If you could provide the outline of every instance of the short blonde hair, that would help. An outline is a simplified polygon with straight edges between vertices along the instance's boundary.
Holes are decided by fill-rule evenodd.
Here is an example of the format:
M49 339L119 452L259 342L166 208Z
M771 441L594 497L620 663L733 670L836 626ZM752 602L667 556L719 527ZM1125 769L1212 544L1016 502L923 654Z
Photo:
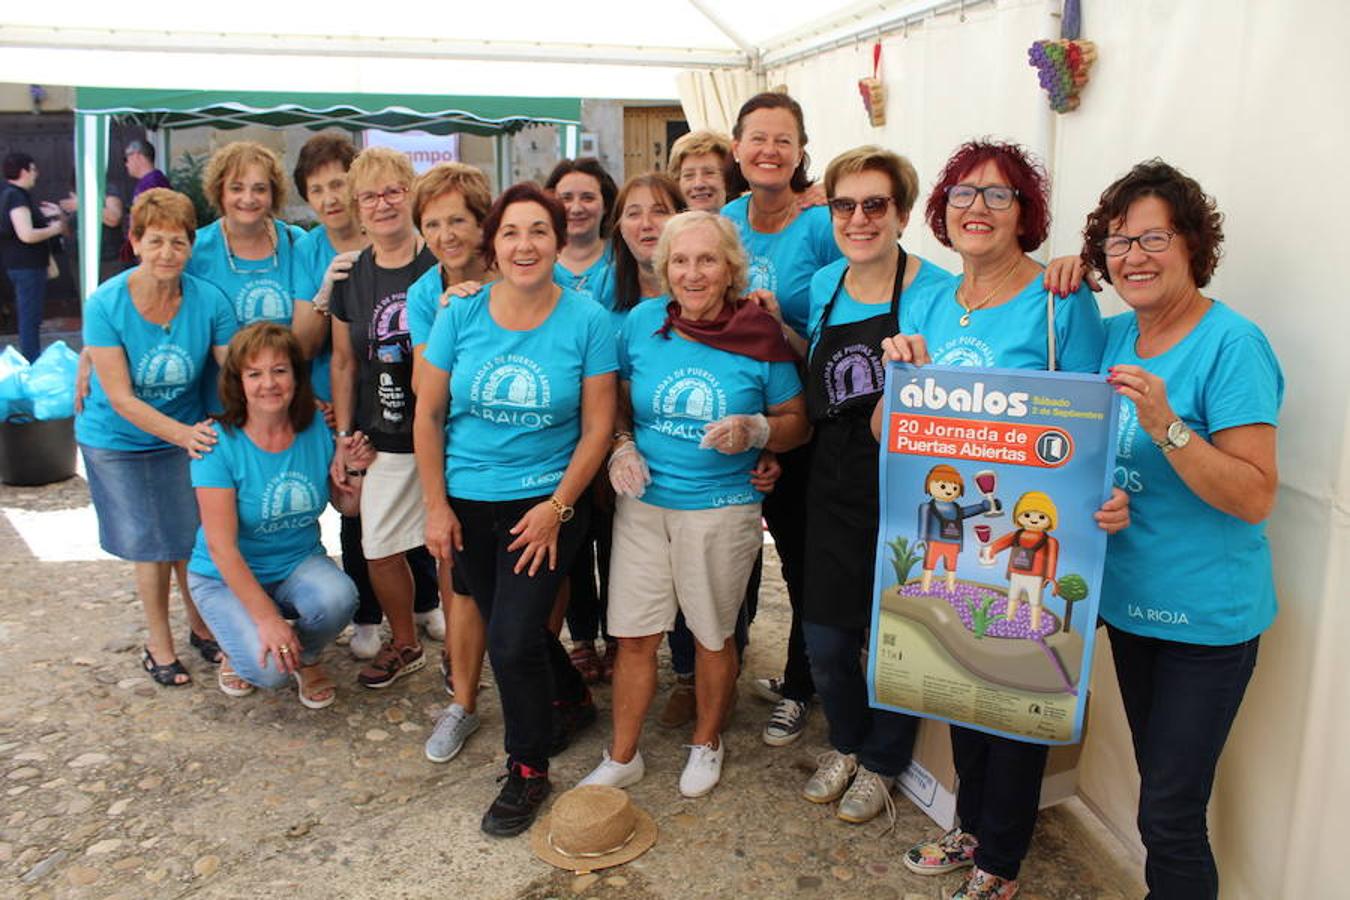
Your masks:
M152 188L141 193L136 199L131 209L130 236L138 242L149 228L180 229L185 233L190 244L195 240L196 214L192 201L182 193L165 188Z
M361 151L353 161L348 172L349 196L349 210L355 221L360 222L360 212L357 197L362 185L368 185L383 176L389 176L411 190L417 181L417 177L412 165L405 153L385 147L370 147Z
M734 225L727 218L704 211L695 210L680 213L668 221L658 243L653 259L653 265L659 277L663 291L669 296L672 292L667 272L672 242L682 233L696 227L707 226L714 228L719 238L719 247L730 270L730 277L725 299L730 300L743 296L748 285L748 256L742 245Z
M886 175L891 183L891 194L901 218L909 216L918 197L919 183L916 170L909 159L874 145L865 145L844 152L832 160L828 166L824 178L824 184L827 197L833 198L838 181L842 178L866 171L876 171Z
M425 209L430 203L442 196L456 191L461 194L467 207L481 226L492 203L491 191L486 176L478 168L458 162L447 162L435 165L417 179L414 195L413 219L416 226L420 231Z
M223 199L225 182L233 174L240 173L251 164L262 168L271 186L272 200L271 210L274 215L280 211L285 204L287 193L286 183L279 159L274 152L261 144L251 141L237 141L220 148L212 155L206 167L203 188L209 203L220 214L224 214Z
M724 164L732 156L731 140L723 134L709 130L690 131L677 139L671 147L667 171L674 177L678 177L679 171L685 158L709 154L716 154Z

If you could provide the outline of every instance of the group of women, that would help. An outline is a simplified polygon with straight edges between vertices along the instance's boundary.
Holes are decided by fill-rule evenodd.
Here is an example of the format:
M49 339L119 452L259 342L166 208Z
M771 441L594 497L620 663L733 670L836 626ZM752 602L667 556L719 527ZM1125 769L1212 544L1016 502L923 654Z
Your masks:
M390 633L358 680L379 689L422 667L416 553L434 559L444 616L446 688L455 698L426 744L429 759L448 761L480 726L476 695L485 650L499 691L508 760L501 790L482 818L483 831L507 836L527 829L550 791L548 764L597 713L586 681L612 679L612 734L587 782L627 787L645 776L640 732L657 688L657 647L668 634L678 680L659 721L694 729L679 792L702 797L719 783L726 751L722 737L755 604L763 518L773 532L793 613L784 673L751 685L775 704L762 738L775 747L798 739L817 696L828 723L828 746L801 794L858 823L889 808L895 779L909 764L917 721L870 708L860 657L870 619L876 525L879 410L887 361L1103 373L1124 398L1115 490L1096 515L1110 537L1102 604L1142 779L1139 820L1153 897L1218 896L1204 815L1216 764L1275 607L1263 522L1276 491L1275 428L1282 387L1279 365L1257 327L1202 291L1216 267L1223 230L1214 203L1188 175L1154 159L1108 186L1086 224L1081 258L1043 266L1031 257L1049 234L1048 178L1020 146L977 140L955 151L922 206L928 228L961 259L958 274L906 252L900 240L921 197L919 176L905 158L876 146L851 149L828 164L822 189L810 182L802 108L784 94L765 93L742 106L731 139L700 131L677 142L668 174L639 174L618 187L595 160L565 160L543 186L516 184L494 199L477 169L446 163L417 178L401 155L373 147L355 156L321 134L304 149L295 179L321 221L305 235L274 218L285 191L274 155L255 144L229 144L213 159L206 186L222 217L197 235L187 199L162 189L145 193L131 214L140 267L103 285L87 307L85 331L96 374L78 426L105 549L134 562L150 625L145 670L164 685L187 682L166 622L169 573L184 560L194 644L221 663L219 686L232 696L294 680L307 707L331 704L336 690L317 657L357 610L359 589L323 556L316 517L329 498L354 524L343 555L362 558ZM953 727L960 826L905 853L910 870L933 875L970 867L956 898L1012 898L1034 828L1046 747ZM1104 321L1084 276L1095 271L1113 284L1131 311ZM331 408L319 397L331 347ZM565 613L574 644L570 655L558 637Z

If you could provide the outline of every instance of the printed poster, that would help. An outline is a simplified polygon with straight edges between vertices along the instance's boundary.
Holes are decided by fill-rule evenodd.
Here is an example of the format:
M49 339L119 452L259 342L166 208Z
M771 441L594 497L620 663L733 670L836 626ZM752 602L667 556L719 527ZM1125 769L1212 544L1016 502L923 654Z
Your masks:
M879 708L938 719L1014 739L1045 744L1067 744L1079 741L1090 680L1106 539L1092 516L1111 492L1119 397L1100 375L892 364L887 374L880 465L881 508L868 672L871 703Z

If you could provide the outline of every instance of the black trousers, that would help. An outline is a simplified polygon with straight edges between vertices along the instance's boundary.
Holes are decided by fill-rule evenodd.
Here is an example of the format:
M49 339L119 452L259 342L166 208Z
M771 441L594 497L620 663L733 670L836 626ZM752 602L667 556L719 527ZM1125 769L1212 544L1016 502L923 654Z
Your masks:
M588 497L578 501L573 519L560 527L556 568L550 569L546 562L534 576L512 571L522 552L506 549L517 538L509 532L529 509L547 500L547 496L507 501L472 501L450 497L450 505L462 524L464 549L454 553L454 560L476 602L486 626L488 653L501 702L505 731L505 748L511 760L538 770L547 771L553 702L575 703L586 697L585 685L556 636L547 627L559 587L588 529L591 509Z
M1049 747L995 736L952 725L951 742L958 779L957 812L963 830L976 836L979 842L975 857L975 866L1002 878L1015 879L1031 843L1038 811L1041 784Z
M775 541L792 613L784 674L783 697L805 703L816 693L805 644L802 613L803 609L806 544L806 489L810 458L810 445L779 455L782 474L773 491L765 497L763 504L764 519Z
M379 625L383 618L383 613L374 592L361 542L361 518L342 516L340 534L343 571L356 583L358 591L358 606L352 622L361 625ZM423 613L436 609L439 604L436 562L425 547L419 546L404 553L412 573L414 588L414 613Z

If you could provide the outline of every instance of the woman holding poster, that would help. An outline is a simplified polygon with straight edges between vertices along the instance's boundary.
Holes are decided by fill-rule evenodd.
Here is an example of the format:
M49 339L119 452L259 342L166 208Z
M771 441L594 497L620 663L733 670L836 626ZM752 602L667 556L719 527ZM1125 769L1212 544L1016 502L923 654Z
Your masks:
M1138 165L1104 191L1084 230L1083 260L1112 283L1131 311L1108 320L1102 369L1125 399L1119 426L1116 483L1125 485L1148 528L1131 528L1110 537L1100 613L1107 626L1141 780L1138 824L1147 853L1145 875L1152 898L1217 898L1218 874L1207 836L1206 811L1216 766L1256 662L1259 637L1276 616L1276 601L1264 522L1274 505L1277 487L1276 426L1284 386L1280 366L1261 330L1230 308L1202 293L1217 264L1223 233L1214 200L1191 178L1158 159Z
M1049 226L1048 180L1041 164L1019 145L984 141L964 143L949 159L927 202L927 220L937 239L960 254L963 273L957 278L933 283L929 289L910 292L901 311L901 333L882 342L890 359L921 364L1096 372L1105 335L1095 300L1085 288L1067 297L1047 298L1042 266L1027 255L1045 241ZM953 725L951 729L952 751L959 779L957 806L960 826L935 840L914 845L905 856L906 866L917 873L935 875L974 865L973 873L953 896L959 900L1007 900L1017 894L1017 873L1031 843L1048 746L1000 737ZM1111 532L1129 522L1125 493L1117 491L1096 515L1100 526ZM873 416L873 434L880 433L880 404Z

